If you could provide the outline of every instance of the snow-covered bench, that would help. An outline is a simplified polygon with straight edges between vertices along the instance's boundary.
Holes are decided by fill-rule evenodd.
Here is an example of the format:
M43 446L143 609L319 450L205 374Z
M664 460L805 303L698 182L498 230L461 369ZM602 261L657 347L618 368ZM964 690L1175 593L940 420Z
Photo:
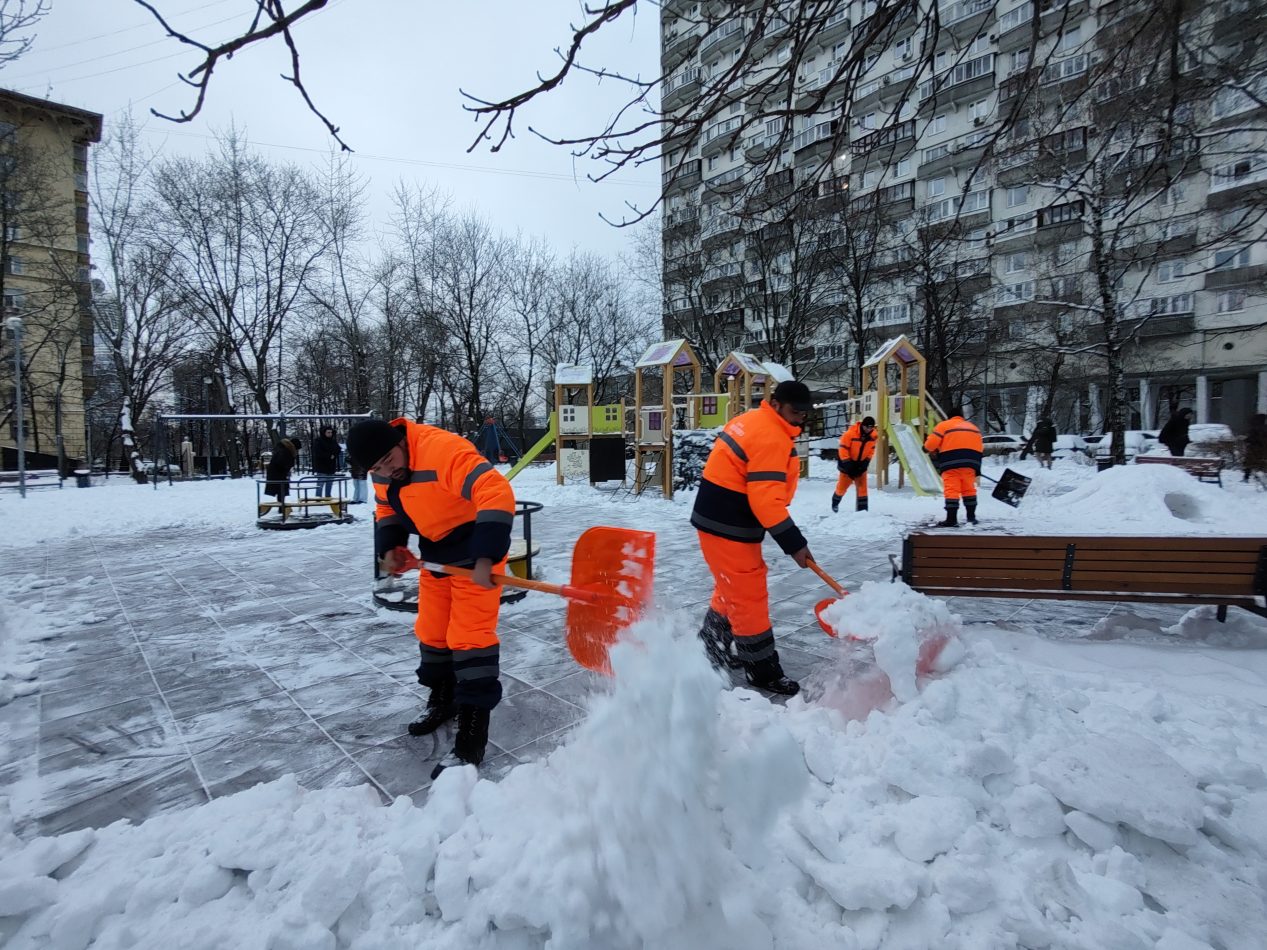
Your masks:
M1222 459L1210 457L1179 457L1163 455L1136 455L1135 464L1164 464L1182 469L1202 481L1213 481L1221 486L1221 472L1225 466Z
M1219 620L1225 619L1228 606L1238 606L1267 617L1267 537L1130 537L1016 536L967 531L959 534L915 532L904 538L901 567L894 570L912 589L940 596L957 596L1145 602L1217 605Z

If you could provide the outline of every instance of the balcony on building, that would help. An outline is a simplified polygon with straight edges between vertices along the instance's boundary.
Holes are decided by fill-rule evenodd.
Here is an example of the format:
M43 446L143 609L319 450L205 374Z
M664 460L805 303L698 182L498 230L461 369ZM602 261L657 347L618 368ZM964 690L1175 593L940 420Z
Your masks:
M720 153L734 147L738 140L737 136L746 119L745 115L735 115L730 117L705 128L701 138L700 151L702 157Z
M855 196L850 203L851 210L856 214L874 210L888 219L900 218L910 214L914 209L915 181L905 181Z
M821 96L821 91L839 81L837 75L844 61L843 59L836 59L817 69L813 74L805 77L805 81L797 85L797 108L804 109L809 108L815 99Z
M662 185L664 193L678 192L699 184L702 166L702 162L699 158L683 162L679 165L662 171Z
M1123 317L1132 324L1133 332L1142 338L1187 334L1195 330L1194 294L1189 292L1139 299L1127 305Z
M692 56L698 46L702 28L694 24L683 24L664 33L662 41L661 64L662 70L667 73Z
M662 97L662 107L666 110L693 100L698 94L703 70L698 66L686 66L665 79Z
M1084 201L1079 200L1058 203L1039 210L1037 216L1037 230L1036 239L1045 243L1058 242L1066 242L1082 235L1083 227Z
M1267 180L1267 154L1257 154L1243 157L1217 166L1210 172L1210 183L1206 201L1208 207L1221 209L1244 202L1247 189L1254 189L1255 193L1261 192Z
M1033 34L1032 22L1034 15L1034 7L1032 2L1027 2L998 16L995 31L997 36L998 50L1000 54L1008 53L1031 45Z
M1041 18L1054 20L1060 23L1071 24L1076 22L1088 11L1088 0L1038 0L1038 9Z
M978 99L988 94L995 86L995 57L993 53L988 53L957 64L940 75L919 84L919 111L925 113L948 104L955 104Z
M1158 253L1173 255L1187 253L1195 248L1198 231L1198 216L1194 213L1153 221L1136 223L1118 230L1116 243L1118 250L1116 259L1126 263L1153 260Z
M859 84L855 88L853 98L853 113L864 113L882 104L887 104L895 100L908 98L915 93L914 78L916 74L916 65L910 61L881 76ZM913 54L906 55L913 58Z
M1267 264L1250 264L1247 259L1243 266L1234 261L1229 266L1217 267L1205 273L1203 290L1219 290L1247 286L1260 286L1267 275Z
M747 160L754 163L761 162L768 158L772 152L776 150L791 137L784 131L772 131L757 132L748 138L744 147Z
M1043 103L1057 99L1072 101L1083 95L1087 89L1091 55L1086 52L1056 60L1043 68L1039 77L1039 92Z
M664 227L666 231L678 229L691 229L698 223L698 209L694 206L686 206L669 210L664 216Z
M701 59L723 53L736 46L742 41L745 32L742 20L738 19L730 19L718 25L711 32L706 33L700 44L699 54Z
M743 276L743 264L737 260L723 263L706 266L703 271L702 278L702 287L706 290L722 285L736 285L742 282Z
M817 197L826 204L830 205L846 201L849 197L849 175L840 175L824 179L817 184L816 189Z
M1023 212L1011 217L1003 219L997 222L993 231L992 239L996 252L1013 251L1034 246L1034 238L1036 231L1036 215L1032 212Z
M728 194L732 194L740 190L744 186L745 170L744 166L738 166L704 180L705 195L710 196Z
M996 6L995 0L960 0L946 7L941 11L940 24L942 31L961 39L974 37L986 27L993 19Z
M832 48L836 42L849 36L850 32L850 22L848 14L848 4L841 3L839 9L827 16L826 20L816 35L816 40L825 48Z
M729 238L740 231L742 226L741 219L736 215L725 212L714 215L703 223L700 229L700 242L709 242L723 238Z
M992 137L992 132L983 126L973 131L922 150L918 174L920 178L930 177L953 168L974 165L979 161Z
M887 147L892 149L891 159L896 159L907 153L914 147L916 136L915 121L912 119L884 128L873 131L868 131L850 142L850 152L855 156L867 155Z
M813 126L798 133L793 137L792 148L798 160L826 153L831 147L837 132L837 120L829 120L817 123Z

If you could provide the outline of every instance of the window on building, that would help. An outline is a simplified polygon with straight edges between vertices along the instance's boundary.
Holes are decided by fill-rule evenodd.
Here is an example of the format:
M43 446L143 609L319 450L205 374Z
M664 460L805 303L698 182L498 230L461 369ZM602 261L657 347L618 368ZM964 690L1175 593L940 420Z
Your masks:
M1237 249L1215 251L1213 269L1218 270L1227 270L1241 268L1249 266L1250 258L1250 250L1248 246Z
M1020 303L1033 300L1036 294L1036 284L1034 280L1001 285L999 296L999 303L1003 305Z
M1246 296L1246 291L1242 289L1221 291L1217 297L1217 313L1226 313L1239 312L1245 310Z
M931 198L939 197L945 193L946 185L946 181L944 177L937 177L927 181L925 185L925 191L926 197Z
M77 240L77 252L80 254L88 254L89 252L90 238L86 235L78 235Z
M960 209L963 214L981 211L989 209L990 201L990 192L988 188L967 193L963 198Z
M1184 201L1186 194L1184 186L1179 183L1175 183L1163 190L1159 198L1160 204L1173 207L1180 204Z
M5 242L15 242L21 240L21 231L20 226L13 224L5 225L4 234Z
M1027 48L1012 52L1010 58L1010 66L1009 73L1013 74L1023 71L1028 68L1030 61L1030 50Z
M3 309L6 314L15 314L20 313L25 310L26 306L25 294L21 291L15 290L5 290L3 297Z
M1057 324L1058 332L1061 336L1066 338L1073 333L1074 327L1074 315L1066 312L1059 315Z
M927 130L927 134L940 134L945 132L947 125L947 119L946 115L942 114L933 117L929 122Z
M1039 212L1038 221L1039 228L1058 225L1078 220L1081 216L1083 207L1083 201L1076 201L1051 206Z
M1029 265L1029 260L1027 252L1017 252L1005 255L1005 273L1011 274L1026 270Z
M989 101L984 99L970 104L968 110L970 118L974 120L979 119L985 119L988 115L990 110Z
M1006 188L1006 206L1009 208L1017 207L1028 203L1029 197L1029 186L1025 185Z
M1185 276L1186 262L1181 259L1159 263L1157 270L1157 278L1158 282L1165 283L1177 281L1181 279Z
M914 36L899 40L894 46L894 54L899 59L905 59L912 55L914 47Z
M1079 278L1075 276L1062 276L1053 278L1050 282L1052 299L1068 301L1076 300L1079 292Z
M908 156L898 161L895 167L894 178L902 178L911 174L913 165L912 159Z
M4 262L4 268L6 273L10 275L22 275L24 272L24 267L21 258L10 255L5 257Z
M1077 48L1081 43L1081 23L1068 28L1060 34L1057 40L1056 48L1058 52L1063 53L1071 52Z

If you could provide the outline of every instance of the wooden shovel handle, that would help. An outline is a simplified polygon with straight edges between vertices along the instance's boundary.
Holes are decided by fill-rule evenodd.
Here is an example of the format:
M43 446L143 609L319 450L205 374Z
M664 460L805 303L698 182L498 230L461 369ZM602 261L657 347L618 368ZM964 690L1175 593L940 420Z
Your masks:
M518 578L512 575L492 574L491 578L497 585L550 594L591 604L601 603L610 598L605 598L599 593L570 585L557 585L535 580ZM471 569L422 561L417 563L420 569L468 578L472 577L474 573Z
M813 559L807 561L807 564L814 572L821 579L840 597L846 596L846 592L840 584L839 584L819 566Z

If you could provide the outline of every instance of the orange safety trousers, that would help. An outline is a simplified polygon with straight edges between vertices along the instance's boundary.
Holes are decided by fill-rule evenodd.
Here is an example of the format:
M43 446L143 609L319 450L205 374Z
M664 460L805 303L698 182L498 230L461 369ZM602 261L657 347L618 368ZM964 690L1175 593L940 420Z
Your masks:
M703 556L714 578L715 586L710 605L715 610L730 621L735 638L754 637L769 633L772 627L769 612L767 585L767 567L763 557L761 544L734 541L701 531L698 535Z
M977 494L976 474L972 468L955 468L942 471L943 490L944 498L948 501L956 501L962 497L967 498L975 498Z
M857 497L862 498L868 497L868 473L865 472L856 478L852 478L848 475L844 473L839 473L835 489L834 494L841 496L845 495L851 485L857 485Z
M463 577L449 576L435 577L427 570L419 570L419 606L414 628L417 639L429 647L452 650L473 650L489 648L499 644L496 629L501 600L501 588L486 589ZM506 560L502 561L491 569L494 574L506 572Z

